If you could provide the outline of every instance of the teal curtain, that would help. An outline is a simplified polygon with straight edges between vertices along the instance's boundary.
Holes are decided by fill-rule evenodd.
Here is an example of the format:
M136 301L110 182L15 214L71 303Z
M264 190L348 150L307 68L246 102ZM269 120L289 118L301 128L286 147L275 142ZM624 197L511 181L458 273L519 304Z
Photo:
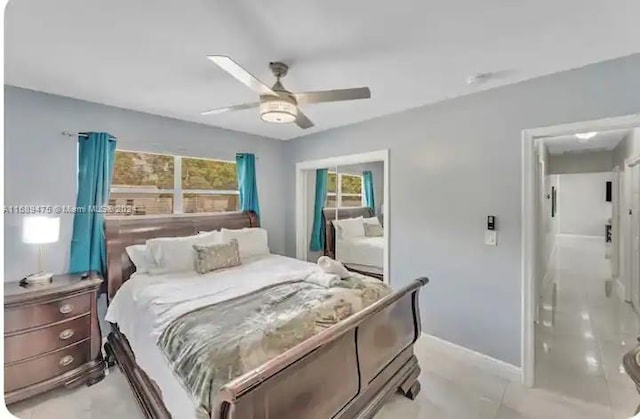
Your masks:
M363 171L363 175L365 206L371 208L375 213L375 204L374 191L373 176L371 171Z
M260 215L258 193L256 178L255 159L255 155L247 153L238 153L236 156L236 168L239 191L240 203L240 211L254 211L259 217Z
M325 241L325 228L322 218L322 210L325 204L327 193L328 173L328 169L317 169L316 174L315 202L314 209L314 218L310 244L310 250L315 251L319 251L324 249Z
M77 196L70 253L70 272L96 271L104 274L106 270L106 247L104 229L104 212L100 209L107 205L113 170L116 145L116 138L107 133L101 133L91 132L78 138L78 177Z

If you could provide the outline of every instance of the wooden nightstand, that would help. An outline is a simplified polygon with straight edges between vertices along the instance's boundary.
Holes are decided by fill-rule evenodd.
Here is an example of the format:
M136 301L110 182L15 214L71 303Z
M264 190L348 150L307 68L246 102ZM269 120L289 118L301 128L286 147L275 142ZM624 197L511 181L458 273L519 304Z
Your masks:
M104 365L101 349L101 335L97 314L97 292L102 281L99 275L93 274L83 280L80 274L55 275L51 284L26 287L21 287L18 282L5 283L4 288L5 297L4 302L5 329L4 339L5 351L4 356L5 402L9 404L32 396L62 385L70 387L84 383L91 385L104 378Z

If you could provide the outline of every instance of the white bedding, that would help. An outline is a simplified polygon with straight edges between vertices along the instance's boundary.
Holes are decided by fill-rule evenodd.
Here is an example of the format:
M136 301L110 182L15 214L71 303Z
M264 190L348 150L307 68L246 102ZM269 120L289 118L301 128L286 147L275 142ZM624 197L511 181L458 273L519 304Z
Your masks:
M337 239L336 244L336 259L347 264L356 264L374 267L382 269L383 265L384 243L384 237L351 237L344 239Z
M318 266L311 263L277 255L264 255L244 259L242 265L224 270L201 275L195 272L174 273L161 275L136 274L121 287L109 306L106 316L107 321L118 324L121 332L125 334L136 356L136 362L159 387L162 393L165 404L174 419L195 419L195 404L187 390L182 387L156 343L163 330L176 318L197 308L234 298L270 285L301 279L310 273L321 271Z

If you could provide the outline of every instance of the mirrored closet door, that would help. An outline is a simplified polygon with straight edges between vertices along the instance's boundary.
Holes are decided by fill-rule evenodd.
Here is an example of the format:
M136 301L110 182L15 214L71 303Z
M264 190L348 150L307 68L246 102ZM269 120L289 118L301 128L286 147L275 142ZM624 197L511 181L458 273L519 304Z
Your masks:
M313 262L323 255L340 261L350 270L383 279L386 240L384 234L384 161L378 161L350 165L331 167L309 171L307 178L307 234L310 245L306 260Z

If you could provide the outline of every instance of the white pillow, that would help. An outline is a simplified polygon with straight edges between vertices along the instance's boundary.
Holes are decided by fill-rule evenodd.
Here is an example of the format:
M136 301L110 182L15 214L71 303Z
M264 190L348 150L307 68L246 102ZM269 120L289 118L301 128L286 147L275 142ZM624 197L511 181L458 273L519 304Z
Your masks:
M156 264L150 251L148 247L144 244L140 244L136 245L127 246L125 249L130 259L136 268L136 273L148 273L156 268Z
M268 245L268 235L266 230L261 228L246 228L233 230L224 228L221 230L223 242L228 242L232 239L236 239L239 245L240 257L243 258L259 255L264 255L271 254Z
M156 269L150 271L150 273L163 273L176 272L195 271L195 252L193 248L193 244L204 245L209 245L222 243L221 233L217 231L212 232L183 237L166 237L147 240L146 245L147 245L156 264Z
M363 221L366 224L371 224L380 225L380 221L377 216L376 218L374 215L374 217L364 218Z
M362 237L365 235L364 228L364 219L361 215L360 217L354 218L345 219L333 221L337 231L340 239L345 239L353 237Z

